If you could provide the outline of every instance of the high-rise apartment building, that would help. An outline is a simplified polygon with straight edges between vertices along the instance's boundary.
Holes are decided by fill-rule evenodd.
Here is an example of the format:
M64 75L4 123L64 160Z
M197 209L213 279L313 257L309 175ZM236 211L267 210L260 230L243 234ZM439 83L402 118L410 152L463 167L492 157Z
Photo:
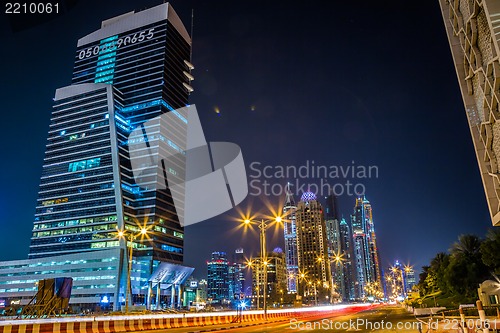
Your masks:
M229 263L225 252L213 252L211 256L211 260L207 262L207 298L210 300L209 303L222 304L226 304L230 301L229 288Z
M351 230L349 225L342 216L339 227L341 246L342 251L340 260L340 264L343 272L342 275L342 279L341 283L338 287L342 301L347 302L352 300L355 298L354 294L355 280L353 266L353 260L354 256L352 247L353 241ZM338 262L337 258L334 258L335 262Z
M129 135L134 129L151 119L168 112L176 116L173 127L180 131L167 140L160 135L147 137L148 143L152 150L166 149L171 154L182 153L186 146L186 119L175 109L187 106L193 67L190 62L191 38L170 4L164 4L138 12L131 12L103 21L100 28L78 40L71 85L56 90L36 208L29 258L38 260L41 266L59 265L58 269L44 271L78 277L77 281L99 279L100 283L82 284L78 303L97 304L104 297L116 308L118 303L123 304L126 286L128 245L133 247L131 303L152 304L148 295L156 292L156 307L161 303L180 304L179 284L193 271L179 268L183 260L184 232L179 220L166 179L165 172L176 172L155 167L142 173L141 186L137 185L132 171L129 148L142 138L129 139ZM175 281L158 280L158 275L152 280L153 272L162 265L163 277L176 276ZM168 302L164 291L158 287L162 284L174 286ZM142 228L147 228L147 236L130 238ZM125 231L129 241L117 238L117 230ZM109 273L103 278L99 275L103 265L109 266ZM34 267L27 261L23 261L15 267ZM74 273L84 271L86 276Z
M404 269L405 285L405 289L407 294L411 292L413 288L417 283L417 282L414 269L411 266Z
M270 305L272 303L282 304L285 296L287 292L287 270L285 254L281 248L277 247L272 252L268 254L267 259L268 263L267 270L267 278L269 301Z
M263 306L264 289L264 285L266 285L266 295L267 305L269 306L274 303L282 304L287 291L287 274L286 257L281 248L275 248L273 251L267 254L267 259L266 276L264 273L264 268L260 258L254 258L252 266L252 287L253 291L252 296L256 300L254 305L261 307Z
M284 222L285 253L287 272L287 288L289 293L297 293L298 265L297 240L296 221L296 207L293 195L290 189L290 185L288 182L286 189L286 197L283 209L283 213L285 217Z
M494 226L500 226L500 180L499 176L500 156L500 123L498 114L500 101L500 45L498 35L500 27L500 3L496 0L474 0L470 1L456 0L439 0L456 71L481 175L492 222Z
M338 205L336 196L332 194L326 198L325 213L325 221L327 233L327 237L329 257L333 281L333 297L345 302L351 301L352 295L353 283L352 274L351 259L352 255L351 250L351 234L349 226L344 219L339 218Z
M315 194L311 192L304 192L297 206L296 214L297 240L300 294L305 297L305 302L318 302L323 303L331 301L332 281L330 264L328 254L328 246L326 232L326 227L323 212L323 207L317 199Z
M355 275L355 299L362 299L367 296L366 291L368 285L375 285L378 289L382 290L382 283L379 256L376 242L376 238L372 214L372 208L370 203L365 197L356 199L356 203L354 208L354 212L351 216L351 223L353 238L353 264Z
M244 252L243 248L239 248L234 251L233 257L233 262L229 266L230 291L229 294L234 298L240 298L243 293L244 295L245 285L245 273L244 269L246 264L245 261Z
M198 280L198 287L196 293L197 301L206 303L207 301L207 280L203 279L202 278L199 282Z
M346 286L343 285L343 272L340 258L342 251L341 246L340 223L338 215L338 205L336 196L332 194L326 198L325 213L325 218L326 234L328 249L328 256L333 282L333 297L337 298L341 298L342 289ZM334 258L338 258L337 262Z

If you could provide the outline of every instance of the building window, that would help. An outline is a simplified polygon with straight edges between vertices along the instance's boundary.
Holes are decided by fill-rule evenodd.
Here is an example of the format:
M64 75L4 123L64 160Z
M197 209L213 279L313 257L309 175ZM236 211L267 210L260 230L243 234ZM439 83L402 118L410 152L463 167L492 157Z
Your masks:
M101 166L100 165L100 158L96 158L92 159L80 161L70 163L68 167L68 172L72 172L84 170L93 168Z

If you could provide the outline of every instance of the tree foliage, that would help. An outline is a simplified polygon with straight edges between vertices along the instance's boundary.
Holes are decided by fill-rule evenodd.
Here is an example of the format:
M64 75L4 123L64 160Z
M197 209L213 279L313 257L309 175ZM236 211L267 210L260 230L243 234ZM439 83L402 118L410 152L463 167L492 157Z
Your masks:
M480 252L481 250L482 259L483 263L493 270L495 274L499 275L500 273L500 229L490 229L487 235L485 240L482 242Z
M500 232L495 230L489 233L486 240L481 240L478 236L469 234L461 235L458 239L451 247L448 254L442 252L437 254L431 261L429 266L424 266L420 275L419 290L422 296L428 295L432 293L438 292L463 302L472 302L478 298L477 291L478 284L491 277L491 271L500 271L500 258L497 257L500 250Z

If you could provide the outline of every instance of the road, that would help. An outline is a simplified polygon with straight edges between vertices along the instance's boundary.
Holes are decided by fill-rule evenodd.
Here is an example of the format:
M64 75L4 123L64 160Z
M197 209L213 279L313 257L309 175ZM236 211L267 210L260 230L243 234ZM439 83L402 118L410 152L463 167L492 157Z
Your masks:
M419 333L416 319L402 308L393 306L385 306L348 315L339 315L337 314L333 317L327 314L319 318L299 320L291 319L287 321L235 328L235 324L200 327L196 328L170 329L165 331L171 333L200 332L207 332L215 330L224 330L224 332L235 332L239 333L246 332L250 333L293 332L301 331L334 332L355 332L364 333L368 332L387 333L391 332L412 333ZM426 332L427 328L425 326L422 332ZM152 333L158 331L147 331Z

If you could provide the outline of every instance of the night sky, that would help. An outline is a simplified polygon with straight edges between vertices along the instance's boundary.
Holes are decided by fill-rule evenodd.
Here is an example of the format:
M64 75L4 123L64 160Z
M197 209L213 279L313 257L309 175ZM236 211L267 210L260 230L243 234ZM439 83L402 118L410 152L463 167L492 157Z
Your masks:
M259 162L261 166L299 166L310 163L327 166L377 166L378 178L350 180L366 186L366 198L371 201L382 263L385 268L396 259L414 265L417 270L438 252L447 250L460 234L473 233L484 236L491 223L438 1L359 1L355 4L333 1L177 1L171 2L189 31L194 8L193 62L195 79L190 102L197 107L207 140L234 142L242 148L249 178L257 173L249 168L252 162ZM70 84L77 40L99 28L102 20L127 12L157 5L162 1L114 1L80 0L63 15L34 27L14 32L4 14L1 23L1 83L2 149L0 203L0 260L23 259L27 256L53 98L56 89ZM233 252L240 245L248 255L258 250L258 238L237 228L238 211L232 210L218 217L186 228L185 247L185 264L196 268L195 277L206 276L205 262L213 251ZM269 213L263 202L268 202L277 209L284 196L249 196L240 206L240 210L263 214ZM356 197L343 194L340 198L340 212L347 218L352 212ZM283 246L282 235L270 233L267 247ZM283 186L290 179L276 178L269 182ZM301 179L300 183L319 184L320 179ZM345 183L345 179L329 179L330 184Z

